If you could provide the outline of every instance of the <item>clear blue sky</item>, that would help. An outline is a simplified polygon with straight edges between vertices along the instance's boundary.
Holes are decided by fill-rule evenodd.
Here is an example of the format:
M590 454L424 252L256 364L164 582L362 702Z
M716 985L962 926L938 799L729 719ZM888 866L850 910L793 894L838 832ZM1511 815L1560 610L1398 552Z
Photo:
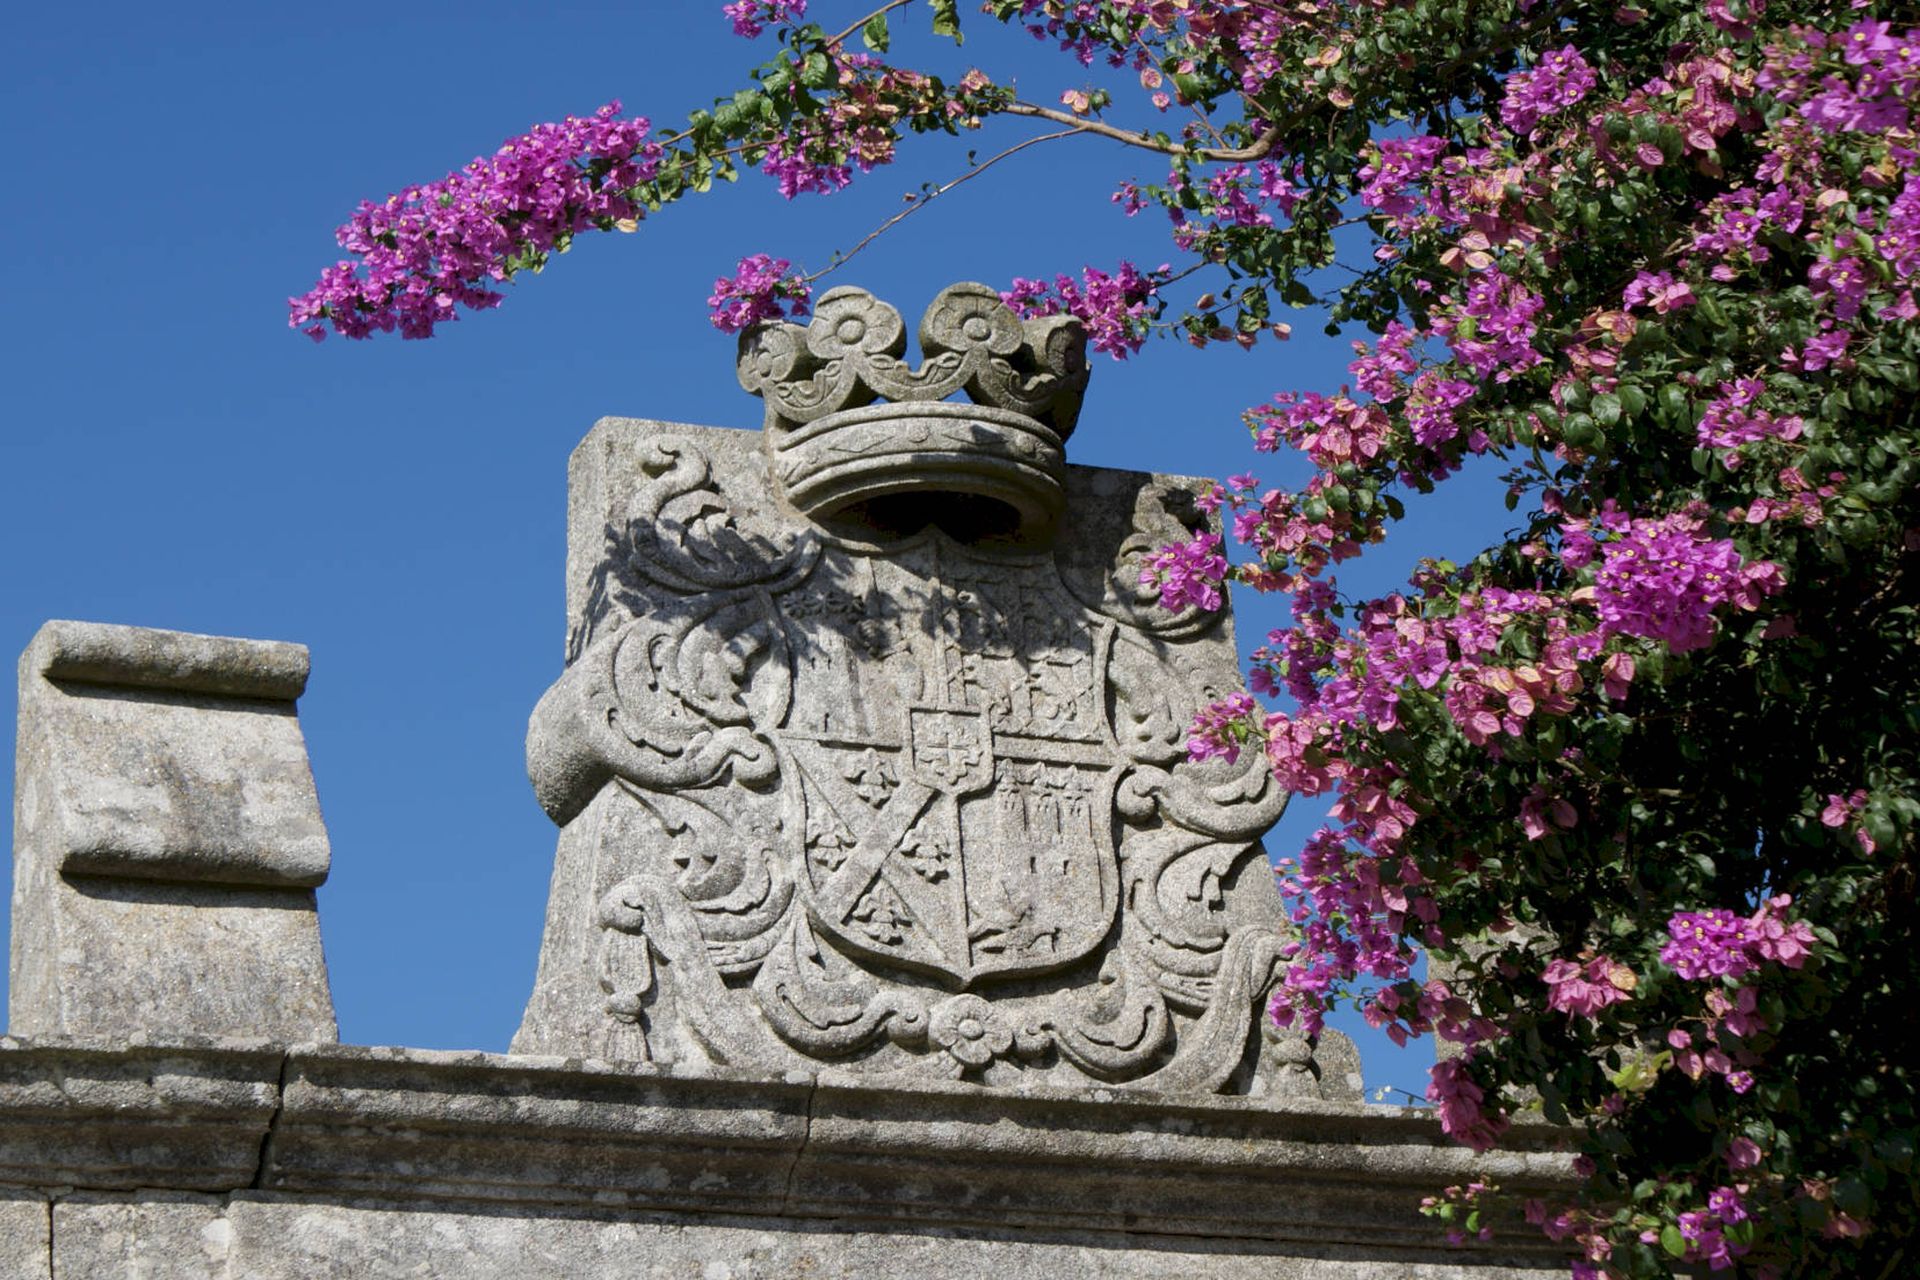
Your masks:
M16 124L0 224L10 260L0 302L0 650L17 655L44 618L65 617L299 641L313 648L313 676L300 710L335 854L320 913L344 1041L504 1050L531 985L555 835L526 782L521 748L528 711L562 666L565 459L602 414L753 427L760 407L733 383L733 340L707 326L703 299L741 254L762 249L816 267L900 207L900 196L1022 136L1012 126L955 144L933 141L833 198L784 203L758 175L667 211L632 236L590 236L492 313L467 319L429 342L312 343L285 328L285 302L338 255L330 234L358 200L441 175L532 124L616 99L668 126L743 82L755 50L731 37L716 0L540 4L395 2L371 8L216 3L161 7L110 2L94 6L27 5L9 17L0 110ZM1156 177L1151 160L1097 140L1074 140L1030 151L910 220L838 275L912 314L951 280L1005 281L1127 256L1148 266L1170 255L1160 222L1125 218L1106 199L1119 177ZM1303 312L1292 343L1247 353L1157 343L1125 365L1100 360L1070 456L1080 463L1299 481L1299 461L1252 457L1238 412L1284 387L1333 389L1348 353ZM1376 592L1398 584L1419 554L1471 554L1505 525L1490 478L1427 502L1348 585ZM959 62L1018 69L1025 97L1052 101L1082 73L1032 42L975 18ZM1403 1056L1360 1028L1370 1084L1421 1088L1425 1047ZM1273 600L1242 600L1240 635L1255 638L1284 617ZM1302 802L1268 843L1275 853L1295 847L1319 813ZM824 22L859 10L815 0ZM11 734L0 782L11 805Z

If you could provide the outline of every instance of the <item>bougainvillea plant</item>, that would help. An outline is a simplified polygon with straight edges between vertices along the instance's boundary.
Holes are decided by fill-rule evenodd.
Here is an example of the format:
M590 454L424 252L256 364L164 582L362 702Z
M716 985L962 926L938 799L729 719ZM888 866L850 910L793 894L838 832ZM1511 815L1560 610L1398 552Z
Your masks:
M1915 835L1920 826L1920 426L1920 138L1920 6L1859 0L1103 0L988 0L987 17L1059 45L1074 87L1035 103L976 70L951 82L886 61L895 0L831 30L807 21L805 0L738 0L721 19L775 48L748 88L665 137L615 107L536 130L448 178L363 207L339 235L351 255L293 305L293 324L311 333L426 335L583 231L620 229L749 165L792 196L841 188L916 131L1035 127L952 185L1047 137L1097 134L1165 177L1118 185L1123 210L1165 217L1176 265L1093 264L1051 280L1011 280L1004 296L1023 311L1080 314L1098 348L1124 358L1156 332L1253 347L1283 331L1281 308L1314 307L1357 340L1347 388L1284 390L1246 416L1257 451L1300 450L1316 470L1297 491L1236 476L1214 493L1239 561L1212 535L1164 549L1148 571L1167 604L1218 607L1228 583L1290 594L1294 621L1254 652L1250 688L1201 715L1190 748L1199 757L1260 751L1294 793L1328 797L1331 818L1281 870L1300 933L1271 1013L1310 1032L1342 1000L1398 1041L1429 1034L1449 1043L1428 1092L1449 1135L1485 1149L1525 1110L1565 1127L1584 1185L1564 1203L1527 1203L1524 1216L1571 1249L1575 1276L1909 1274L1916 1268ZM1475 454L1505 460L1517 530L1467 563L1427 562L1404 591L1369 601L1344 597L1334 573ZM805 308L810 278L761 253L714 286L713 323L728 330ZM1477 1231L1495 1189L1475 1182L1426 1205L1456 1232ZM955 0L930 0L935 30L959 36ZM1183 309L1167 295L1187 275L1210 290Z

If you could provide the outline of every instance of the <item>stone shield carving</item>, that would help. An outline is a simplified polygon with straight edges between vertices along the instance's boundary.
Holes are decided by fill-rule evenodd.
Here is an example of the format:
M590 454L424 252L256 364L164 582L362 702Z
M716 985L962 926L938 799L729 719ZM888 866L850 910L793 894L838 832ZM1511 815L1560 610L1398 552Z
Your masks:
M1258 760L1231 767L1186 762L1183 736L1194 710L1234 685L1233 637L1218 616L1169 614L1137 596L1138 557L1195 521L1187 491L1151 477L1068 467L1068 517L1043 543L965 542L932 525L897 537L827 529L772 501L766 459L750 433L605 422L576 456L572 663L535 712L528 752L537 794L563 828L539 980L515 1049L784 1072L830 1064L883 1079L1113 1081L1176 1093L1273 1088L1294 1058L1257 1034L1258 1011L1275 977L1286 927L1258 839L1285 804Z

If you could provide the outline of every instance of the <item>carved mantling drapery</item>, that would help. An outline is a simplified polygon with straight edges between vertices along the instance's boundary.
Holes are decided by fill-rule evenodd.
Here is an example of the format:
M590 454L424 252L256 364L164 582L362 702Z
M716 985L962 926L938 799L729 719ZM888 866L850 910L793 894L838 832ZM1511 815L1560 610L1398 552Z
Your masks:
M852 290L828 295L810 329L766 329L742 345L742 380L768 397L767 434L604 423L576 457L575 541L598 520L602 546L575 549L576 605L569 670L539 703L528 745L539 800L564 828L539 983L516 1049L783 1072L833 1065L891 1083L948 1076L988 1083L1104 1081L1171 1093L1316 1092L1312 1047L1259 1033L1287 928L1259 840L1286 802L1257 756L1233 766L1187 762L1183 743L1193 712L1237 683L1232 633L1221 614L1169 613L1139 591L1140 557L1198 526L1190 490L1156 477L1053 466L1057 514L1004 521L986 538L971 521L943 520L943 496L1007 503L993 466L1010 433L1065 435L1086 378L1071 323L1023 326L977 286L955 286L928 311L920 371L901 366L897 313ZM780 477L793 425L897 434L878 449L857 449L865 498L809 508ZM969 431L977 406L953 404L931 473L910 467L928 403L872 404L906 388L973 393L1007 430ZM926 522L861 520L880 492L913 495Z

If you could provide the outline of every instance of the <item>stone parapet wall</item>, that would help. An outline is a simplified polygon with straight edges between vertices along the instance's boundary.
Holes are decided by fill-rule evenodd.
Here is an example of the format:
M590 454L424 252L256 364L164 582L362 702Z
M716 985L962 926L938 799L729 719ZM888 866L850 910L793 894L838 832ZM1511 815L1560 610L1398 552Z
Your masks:
M0 1274L12 1276L514 1276L824 1276L984 1274L999 1276L1510 1276L1558 1274L1561 1264L1524 1229L1473 1250L1447 1250L1412 1206L1435 1186L1475 1178L1548 1191L1569 1177L1549 1129L1523 1130L1510 1150L1479 1159L1444 1142L1428 1115L1409 1109L1302 1100L1284 1109L1227 1099L1189 1106L1122 1089L1009 1091L958 1085L903 1094L820 1073L776 1080L577 1060L320 1045L283 1050L248 1042L120 1047L0 1039Z

